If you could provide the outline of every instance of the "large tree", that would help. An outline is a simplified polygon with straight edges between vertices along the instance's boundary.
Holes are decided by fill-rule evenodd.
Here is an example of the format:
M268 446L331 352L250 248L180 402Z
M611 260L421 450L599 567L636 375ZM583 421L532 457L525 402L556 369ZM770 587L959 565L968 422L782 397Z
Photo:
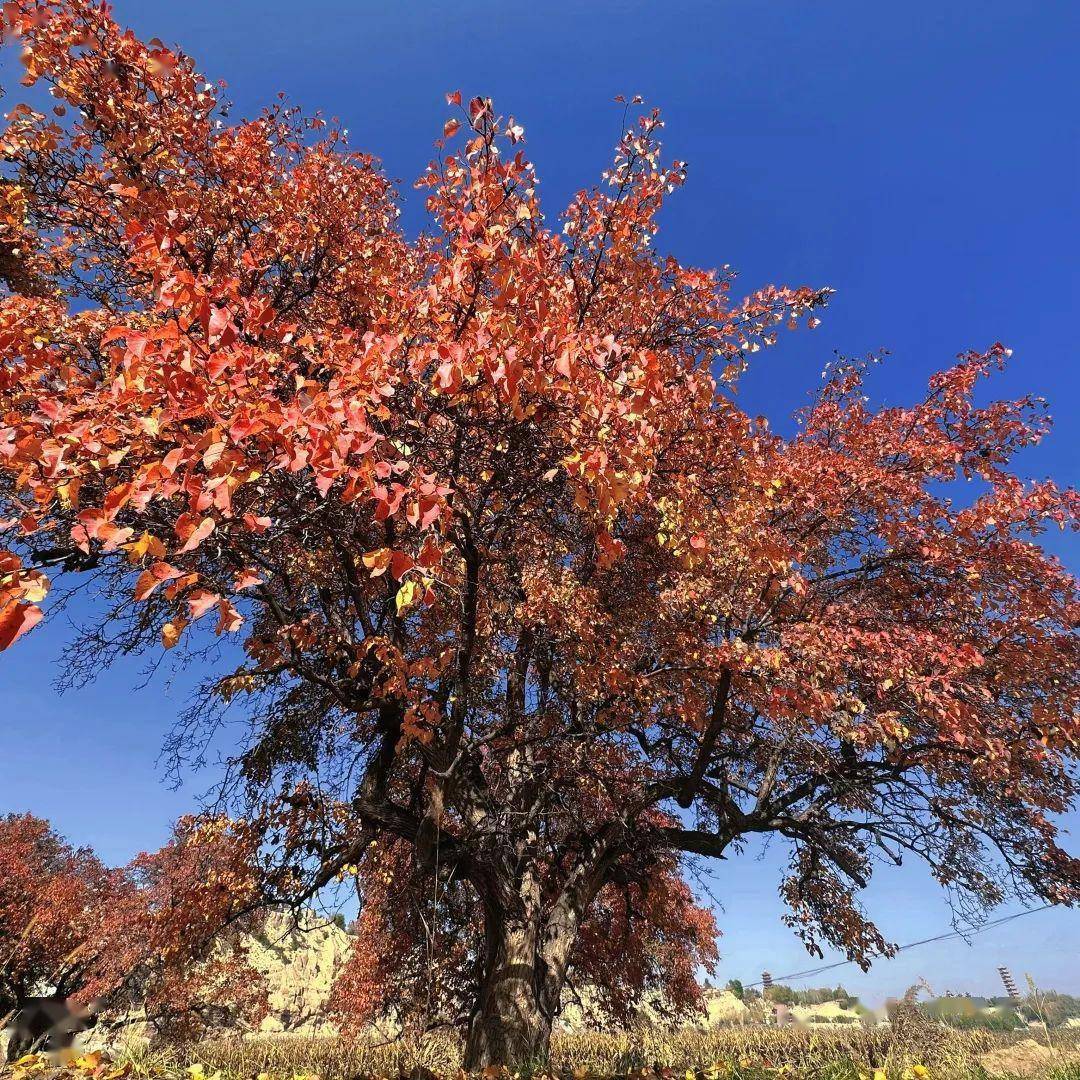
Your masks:
M248 722L226 789L266 838L265 896L296 900L386 851L409 850L412 869L483 928L473 963L466 1057L472 1066L541 1054L595 905L620 888L631 904L685 857L725 858L760 833L783 838L792 855L781 891L810 949L827 942L863 963L891 948L857 903L876 860L920 856L959 904L992 905L1012 893L1068 904L1080 897L1080 864L1060 847L1055 819L1076 799L1077 595L1075 580L1033 541L1048 522L1075 526L1076 494L1016 479L1009 458L1047 430L1039 400L977 404L978 386L1008 355L1000 345L959 358L912 407L873 410L864 394L862 364L837 363L790 439L741 411L730 392L749 356L785 323L814 322L829 290L770 288L733 303L731 274L688 269L653 251L657 212L685 169L661 163L656 112L634 117L600 186L578 194L555 227L542 216L520 126L479 97L455 109L424 178L433 231L412 242L398 229L395 193L370 157L349 150L342 132L281 105L236 124L186 56L123 31L89 0L12 0L3 10L30 80L50 88L57 113L16 106L5 135L0 320L0 505L7 508L0 582L0 648L33 626L51 576L90 586L97 603L65 667L68 682L90 675L114 655L166 648L218 663L170 746L178 762L198 756L228 709Z

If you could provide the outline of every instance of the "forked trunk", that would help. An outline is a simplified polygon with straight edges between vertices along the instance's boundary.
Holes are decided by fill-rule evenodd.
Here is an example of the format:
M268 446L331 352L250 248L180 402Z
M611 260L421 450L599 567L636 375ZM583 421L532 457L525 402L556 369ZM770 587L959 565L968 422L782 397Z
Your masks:
M489 1066L505 1065L512 1067L543 1062L547 1060L551 1032L562 989L563 973L552 968L540 954L538 923L509 926L497 918L486 929L486 964L478 999L468 1030L465 1052L465 1069L473 1072Z

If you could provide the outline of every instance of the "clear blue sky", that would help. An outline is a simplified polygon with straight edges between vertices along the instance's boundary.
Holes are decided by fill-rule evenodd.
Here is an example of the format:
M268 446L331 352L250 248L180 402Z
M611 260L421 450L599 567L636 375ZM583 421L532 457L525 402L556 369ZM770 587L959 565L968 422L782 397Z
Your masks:
M790 336L776 349L760 355L743 391L744 405L783 428L834 348L853 355L887 346L894 354L872 385L885 403L908 401L957 351L1001 339L1016 350L1012 369L996 386L1002 394L1031 390L1050 397L1058 427L1047 444L1025 454L1022 472L1078 483L1077 317L1080 298L1080 178L1074 65L1080 9L1072 0L970 0L889 5L839 0L757 0L533 2L337 0L116 0L116 14L146 34L180 43L212 78L226 78L239 115L252 115L280 89L304 107L342 116L354 145L381 156L389 173L405 181L405 222L411 231L423 224L422 200L409 186L427 161L446 114L442 95L448 88L489 95L523 124L549 213L605 168L619 121L613 95L640 93L666 111L668 152L690 162L689 182L664 211L658 247L693 265L735 265L747 289L769 281L833 286L838 292L818 331ZM133 693L139 665L109 674L88 691L60 699L47 686L64 634L59 625L33 634L0 661L0 705L7 755L0 778L0 811L29 809L52 818L64 832L116 862L165 838L169 821L192 804L200 779L174 794L154 770L161 738L184 699L185 676ZM1038 913L975 940L920 948L861 977L852 967L830 975L875 1002L924 975L936 990L994 991L996 964L1031 973L1044 985L1080 992L1080 912ZM763 966L778 974L812 965L781 922L774 855L721 863L712 887L724 906L721 978L755 979ZM904 943L948 927L948 910L921 872L906 868L880 877L869 897L885 933ZM1071 540L1054 536L1049 544L1076 569L1080 560Z

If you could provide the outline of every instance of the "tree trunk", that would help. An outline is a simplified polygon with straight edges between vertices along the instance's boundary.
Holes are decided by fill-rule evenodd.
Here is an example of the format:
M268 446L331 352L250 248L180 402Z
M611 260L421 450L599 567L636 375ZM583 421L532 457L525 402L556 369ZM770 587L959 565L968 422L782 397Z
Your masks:
M493 919L490 913L485 926L486 962L477 1002L469 1026L465 1051L465 1067L469 1072L500 1064L511 1067L546 1062L553 1020L558 1008L563 982L561 975L555 976L541 955L539 918L524 923L508 924L497 915Z
M547 1063L552 1025L560 1007L572 952L580 928L582 915L602 884L603 874L614 855L610 845L588 853L551 906L544 910L540 877L535 865L516 871L478 875L473 879L484 909L484 956L477 997L468 1027L464 1066L469 1072L502 1065L513 1068ZM526 837L529 845L536 845L535 834Z

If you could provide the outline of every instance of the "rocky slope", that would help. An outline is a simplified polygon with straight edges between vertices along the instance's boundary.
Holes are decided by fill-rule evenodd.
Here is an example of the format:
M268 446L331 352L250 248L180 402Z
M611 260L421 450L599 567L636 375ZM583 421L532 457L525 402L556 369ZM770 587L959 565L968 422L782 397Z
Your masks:
M269 991L270 1012L260 1028L265 1032L332 1033L335 1029L324 1017L333 983L348 954L353 939L343 929L313 913L307 913L298 920L287 914L272 912L261 933L251 939L249 946L249 961L266 979Z

